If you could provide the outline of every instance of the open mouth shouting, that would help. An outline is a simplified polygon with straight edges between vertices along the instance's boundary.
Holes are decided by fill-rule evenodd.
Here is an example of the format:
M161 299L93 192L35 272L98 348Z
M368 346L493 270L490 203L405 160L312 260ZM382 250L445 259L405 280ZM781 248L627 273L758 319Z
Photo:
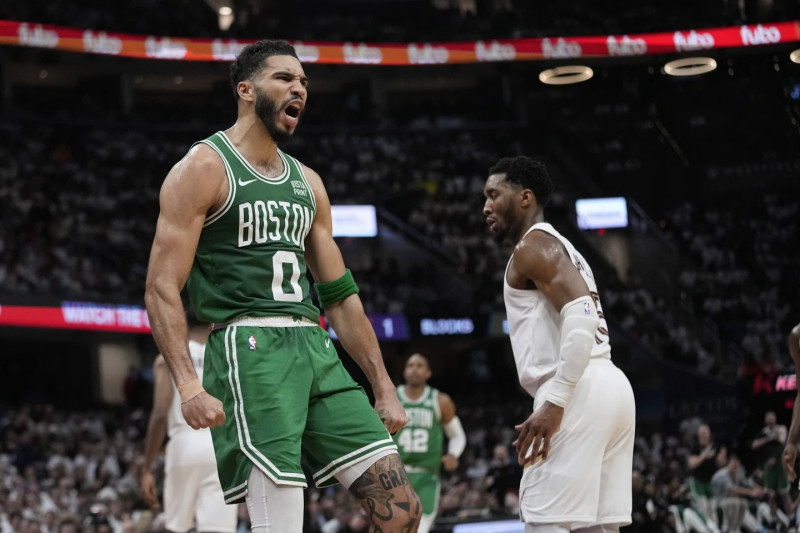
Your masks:
M304 102L299 99L293 99L284 106L283 113L283 118L287 125L293 128L297 126L300 117L304 108Z

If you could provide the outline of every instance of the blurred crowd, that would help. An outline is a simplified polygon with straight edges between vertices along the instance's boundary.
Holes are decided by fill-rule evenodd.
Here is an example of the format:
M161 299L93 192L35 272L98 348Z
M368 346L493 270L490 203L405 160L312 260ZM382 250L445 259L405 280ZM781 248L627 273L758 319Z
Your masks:
M87 411L62 411L51 405L0 409L0 533L124 533L164 531L162 510L147 508L137 482L143 458L143 439L147 422L146 410L108 407ZM444 480L440 509L442 523L484 518L516 516L518 486L521 470L510 447L513 436L513 424L522 414L522 405L467 409L462 413L469 444L458 471ZM339 486L321 490L314 488L306 491L306 531L318 533L366 532L366 522L358 504ZM240 530L249 531L246 508L240 506ZM158 484L163 483L163 456L156 464Z
M147 508L137 482L142 462L143 438L147 422L145 408L104 407L82 411L64 411L47 404L0 410L0 533L124 533L165 531L162 510ZM799 501L796 485L774 478L786 437L786 426L778 423L773 412L766 412L763 427L747 427L731 438L725 431L718 433L697 417L684 419L675 432L640 431L636 441L632 477L634 521L625 531L648 533L717 532L786 533L796 530ZM467 447L456 472L444 474L436 531L449 531L453 524L471 521L516 518L518 511L518 484L522 472L511 444L516 436L512 426L526 415L527 403L519 402L458 409L467 434ZM353 498L340 486L320 490L313 487L306 491L305 531L312 533L351 533L368 531L364 514ZM244 533L250 529L245 505L241 505L239 529ZM155 464L158 483L163 483L163 457Z
M135 304L141 305L149 251L157 216L159 187L170 166L202 135L194 130L168 131L105 126L8 120L0 125L0 227L0 293ZM483 185L488 167L503 153L524 153L531 143L521 131L502 129L421 129L411 128L369 132L310 132L295 139L287 150L322 175L333 204L371 203L398 224L395 230L430 254L389 253L378 240L367 240L348 258L350 245L342 245L347 260L359 282L366 310L371 313L402 313L420 315L446 315L456 308L465 313L489 313L503 308L501 285L508 249L492 242L481 215ZM798 210L793 202L769 195L763 202L740 211L701 210L688 202L673 210L670 228L692 266L679 277L680 288L700 315L716 319L723 335L747 354L748 361L787 363L783 339L787 322L795 317L790 304L779 296L798 293L798 280L787 267L797 262ZM607 266L593 262L607 316L632 337L675 362L709 374L720 368L720 353L677 316L673 309L641 283L621 281ZM574 227L562 193L555 197L548 216L562 232Z
M738 363L748 366L769 365L788 368L791 364L785 342L788 330L797 320L796 300L785 296L800 294L800 279L793 270L800 258L796 243L800 241L800 211L796 199L767 194L737 199L726 199L725 204L704 206L685 202L674 209L670 220L672 235L693 262L679 276L679 287L688 297L698 312L714 320L723 338L741 349L744 359Z
M626 531L647 533L716 532L784 533L797 531L799 497L796 483L790 484L783 474L781 458L786 437L786 426L777 424L774 412L766 412L763 428L749 428L735 438L724 438L715 434L704 421L696 417L685 419L676 434L666 435L658 432L636 437L633 476L633 523Z

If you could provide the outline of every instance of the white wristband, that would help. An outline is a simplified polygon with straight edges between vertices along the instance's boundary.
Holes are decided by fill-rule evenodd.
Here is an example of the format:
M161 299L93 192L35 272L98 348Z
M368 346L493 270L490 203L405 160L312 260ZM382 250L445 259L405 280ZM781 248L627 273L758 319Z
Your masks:
M448 454L452 455L457 458L462 454L466 446L466 436L459 418L455 416L448 423L443 425L443 430L448 439Z

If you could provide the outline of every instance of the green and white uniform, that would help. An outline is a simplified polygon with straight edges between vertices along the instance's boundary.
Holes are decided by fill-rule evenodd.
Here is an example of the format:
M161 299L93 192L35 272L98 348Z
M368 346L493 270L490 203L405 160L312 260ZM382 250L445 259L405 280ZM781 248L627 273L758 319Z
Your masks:
M218 471L227 504L245 501L248 477L254 464L278 485L307 486L301 465L301 455L306 460L318 487L336 484L335 474L356 462L395 445L361 387L346 372L326 331L318 326L320 310L311 302L304 258L305 242L316 213L315 197L298 161L278 150L285 171L274 179L259 174L236 149L222 131L202 141L216 151L224 163L230 192L224 205L217 212L209 213L202 231L187 286L194 311L200 319L216 324L206 346L203 387L222 402L227 421L212 431Z
M397 394L408 416L408 424L393 437L397 445L399 454L405 466L409 479L421 500L424 515L435 515L438 509L440 489L440 471L443 452L444 437L439 404L439 391L427 385L421 396L413 401L406 395L405 386L397 387Z

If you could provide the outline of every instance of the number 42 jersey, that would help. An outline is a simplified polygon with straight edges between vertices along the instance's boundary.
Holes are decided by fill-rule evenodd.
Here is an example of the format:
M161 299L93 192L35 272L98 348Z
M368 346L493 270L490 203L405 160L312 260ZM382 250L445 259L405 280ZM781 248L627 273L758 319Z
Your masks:
M187 287L194 311L200 320L221 324L239 317L287 316L304 317L316 322L319 318L319 310L311 301L304 257L305 241L316 213L315 198L299 162L278 149L285 170L278 177L267 177L256 171L238 151L223 132L218 132L201 142L212 148L223 161L230 192L223 206L207 215L198 244Z
M444 439L439 405L438 390L429 386L425 387L422 395L417 400L410 400L406 394L405 387L401 385L397 389L397 395L408 416L408 424L399 432L393 436L398 448L399 454L408 472L423 470L438 474L441 464Z

